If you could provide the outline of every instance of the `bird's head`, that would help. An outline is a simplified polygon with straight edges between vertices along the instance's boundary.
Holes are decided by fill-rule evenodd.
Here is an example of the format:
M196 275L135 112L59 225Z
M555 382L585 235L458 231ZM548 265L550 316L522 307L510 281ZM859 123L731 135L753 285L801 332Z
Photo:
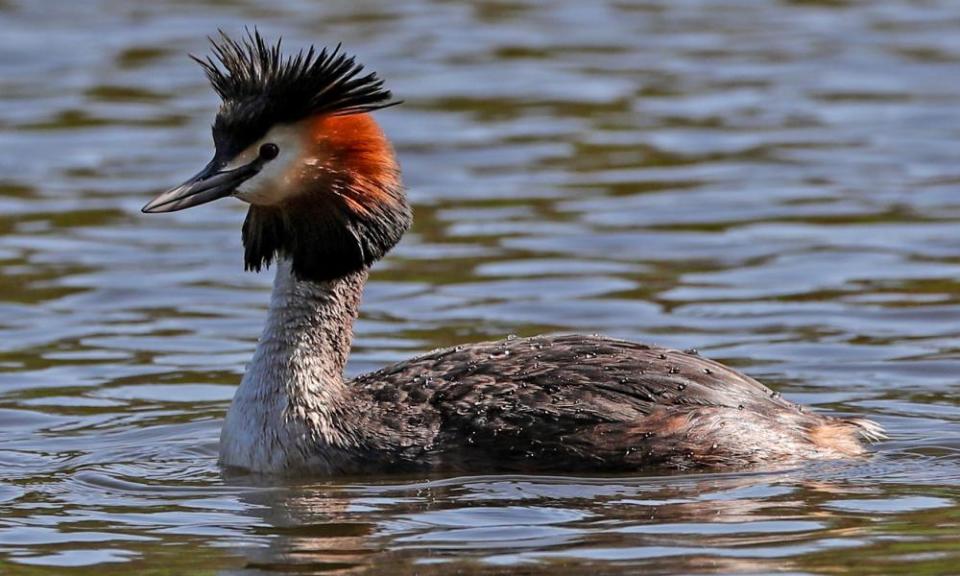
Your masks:
M246 268L259 271L278 258L288 258L297 278L317 281L333 279L370 266L396 244L410 225L411 217L391 145L369 112L394 104L391 94L373 72L364 74L362 66L336 49L316 51L313 47L289 56L282 55L280 42L268 45L256 30L239 42L223 34L212 42L214 55L205 59L194 58L202 66L222 102L213 125L214 157L200 172L182 184L158 195L142 208L145 213L169 212L196 206L231 195L250 204L243 230Z

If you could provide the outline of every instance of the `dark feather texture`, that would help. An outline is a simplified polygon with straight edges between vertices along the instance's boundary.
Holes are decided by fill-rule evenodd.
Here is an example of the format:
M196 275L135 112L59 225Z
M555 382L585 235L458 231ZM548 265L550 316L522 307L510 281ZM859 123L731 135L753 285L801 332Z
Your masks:
M315 196L305 195L291 200L278 207L250 206L242 231L245 250L245 269L258 272L270 265L276 257L290 258L294 275L303 280L322 281L331 280L370 266L385 255L387 251L397 244L410 225L411 215L409 207L403 199L401 190L397 189L392 195L395 201L369 205L370 212L362 215L355 213L344 204L340 195ZM341 194L346 194L350 187L343 185Z
M283 101L283 112L295 117L324 113L348 114L373 111L391 105L391 93L383 87L383 82L373 73L362 74L363 66L355 61L355 57L341 53L339 44L331 51L324 48L318 53L313 46L285 58L281 53L282 39L269 46L256 29L240 41L234 40L221 31L219 40L211 39L215 59L209 56L203 59L191 55L204 69L215 90L225 102L269 96L271 100Z
M861 440L874 440L883 436L877 424L858 419L845 420L819 415L790 402L752 378L696 354L596 336L564 335L487 342L436 351L357 378L349 383L370 451L364 464L382 469L430 467L437 470L546 472L743 467L762 463L793 462L807 458L835 458L862 453Z
M342 115L368 112L397 104L375 73L364 73L364 68L356 59L341 52L339 43L333 50L310 48L285 57L281 52L282 39L271 45L255 29L240 40L235 40L221 31L218 39L211 39L213 55L202 58L191 55L203 68L214 89L224 102L214 124L214 137L218 153L223 158L228 158L259 138L273 125L293 122L314 115L323 114Z
M363 66L337 48L318 51L313 47L286 56L281 53L281 40L269 45L256 29L237 41L221 31L218 39L211 39L214 54L204 59L192 57L203 67L222 104L213 125L217 163L223 165L264 136L273 126L316 117L340 121L340 128L331 132L351 134L351 139L337 140L315 125L326 168L313 172L289 198L275 205L251 205L243 229L246 269L260 271L278 258L290 258L297 278L316 281L330 280L370 266L396 244L410 225L411 215L400 183L399 172L389 144L374 124L356 121L358 115L396 104L375 73L364 73Z

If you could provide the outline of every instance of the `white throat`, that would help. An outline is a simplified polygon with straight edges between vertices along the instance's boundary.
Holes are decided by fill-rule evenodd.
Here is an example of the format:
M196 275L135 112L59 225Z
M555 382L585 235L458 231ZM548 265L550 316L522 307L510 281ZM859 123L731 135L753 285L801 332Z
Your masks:
M221 434L220 455L222 465L262 472L279 472L293 468L308 468L314 471L333 473L336 453L356 448L356 437L345 417L351 409L343 373L352 338L352 330L367 272L363 270L339 279L323 282L299 281L292 274L289 261L282 260L278 263L266 324L252 360L245 373L227 414Z

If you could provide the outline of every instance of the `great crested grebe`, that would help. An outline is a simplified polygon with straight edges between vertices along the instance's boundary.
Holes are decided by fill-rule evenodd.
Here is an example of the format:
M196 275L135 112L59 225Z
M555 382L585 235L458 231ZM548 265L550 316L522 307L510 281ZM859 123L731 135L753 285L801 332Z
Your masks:
M741 466L817 458L837 458L864 453L863 442L884 437L881 427L868 420L821 416L785 400L754 379L692 353L597 336L572 335L517 338L441 349L348 381L343 375L362 292L370 266L396 245L412 221L391 145L369 113L394 104L382 81L336 49L282 56L279 43L269 46L256 30L240 42L223 35L212 43L215 58L198 59L222 102L212 128L216 154L203 170L183 184L157 196L143 208L143 212L171 212L232 195L250 204L242 232L246 269L257 271L276 263L276 274L266 326L226 417L221 434L220 464L262 473L297 474L342 474L412 470L440 470L464 472L627 471Z

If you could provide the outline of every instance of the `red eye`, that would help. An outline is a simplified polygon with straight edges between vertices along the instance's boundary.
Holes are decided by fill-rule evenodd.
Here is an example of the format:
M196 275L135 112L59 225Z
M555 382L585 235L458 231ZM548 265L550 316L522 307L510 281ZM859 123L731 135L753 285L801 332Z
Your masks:
M279 152L279 148L276 144L272 143L264 143L259 149L259 157L264 160L268 161L272 160L278 156Z

